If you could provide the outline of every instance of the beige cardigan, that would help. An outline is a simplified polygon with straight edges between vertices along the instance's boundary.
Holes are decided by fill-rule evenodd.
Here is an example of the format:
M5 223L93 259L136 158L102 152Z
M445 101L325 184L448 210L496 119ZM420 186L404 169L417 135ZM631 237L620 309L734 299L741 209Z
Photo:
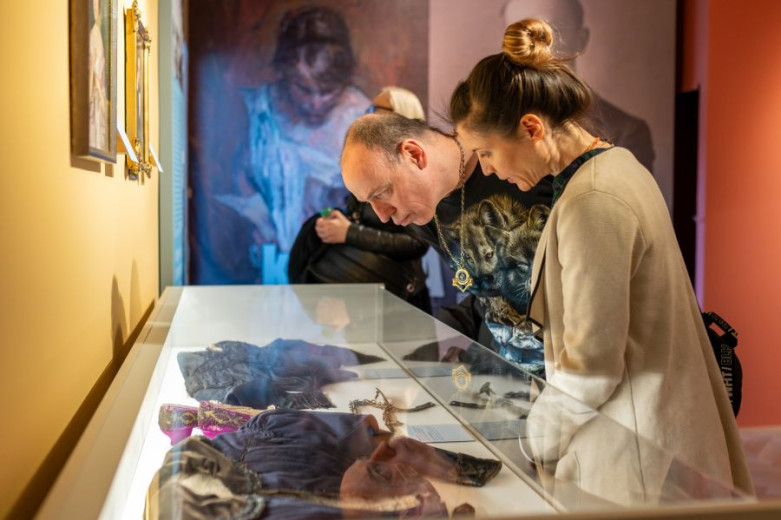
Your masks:
M729 486L753 494L753 488L730 404L716 363L661 192L651 174L626 149L612 148L590 159L577 170L550 214L536 253L532 275L533 294L529 317L543 329L547 383L629 429L627 433L607 419L596 419L562 400L550 387L543 391L533 406L527 424L530 437L546 435L544 442L532 445L535 459L554 469L556 478L574 482L583 490L619 503L655 502L687 473L671 465L672 457ZM634 431L642 441L632 441ZM670 453L651 448L657 445Z

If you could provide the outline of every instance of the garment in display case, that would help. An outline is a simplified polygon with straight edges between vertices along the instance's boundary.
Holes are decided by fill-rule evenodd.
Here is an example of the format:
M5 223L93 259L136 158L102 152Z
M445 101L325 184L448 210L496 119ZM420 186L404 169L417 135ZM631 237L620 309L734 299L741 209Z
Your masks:
M227 518L402 517L470 515L495 518L602 511L606 516L627 507L647 509L669 506L728 506L752 501L738 491L689 468L668 453L463 336L376 285L296 285L167 288L38 516L42 518L210 518L222 513Z

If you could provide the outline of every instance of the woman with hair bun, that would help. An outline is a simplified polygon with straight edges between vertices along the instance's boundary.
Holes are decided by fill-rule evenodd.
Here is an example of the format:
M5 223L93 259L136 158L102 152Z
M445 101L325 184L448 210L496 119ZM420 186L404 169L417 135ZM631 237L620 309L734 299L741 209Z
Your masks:
M684 473L674 470L679 462L718 482L750 494L754 492L733 413L678 246L666 204L653 177L628 150L617 147L586 131L583 119L593 98L587 85L560 59L554 58L552 29L544 20L526 19L506 27L502 52L482 59L451 95L450 114L460 140L477 153L484 175L494 174L527 192L548 175L554 175L553 207L538 244L532 269L532 295L528 315L543 337L547 386L536 398L527 422L525 452L544 470L550 469L557 480L575 481L582 490L625 505L663 501L672 484L682 486ZM628 429L633 435L615 435L609 421L563 403L562 392Z

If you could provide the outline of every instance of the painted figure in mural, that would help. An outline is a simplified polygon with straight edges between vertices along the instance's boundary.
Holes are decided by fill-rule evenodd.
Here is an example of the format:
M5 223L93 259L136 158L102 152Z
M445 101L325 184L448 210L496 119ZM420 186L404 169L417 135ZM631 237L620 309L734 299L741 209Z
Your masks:
M341 181L338 159L346 129L354 119L364 113L370 103L368 98L351 83L355 62L348 29L342 16L332 9L316 6L292 10L286 13L281 23L272 64L276 74L276 81L242 91L248 117L248 152L247 181L255 192L250 196L216 195L218 201L232 208L253 224L256 230L255 241L250 254L256 267L261 270L263 283L286 283L285 267L289 250L304 220L312 214L328 207L341 206L347 192Z
M91 0L93 21L89 34L89 146L101 149L108 149L108 130L107 126L108 116L108 100L106 82L106 68L105 47L102 29L101 0Z
M185 89L185 68L186 64L184 54L185 50L185 46L183 28L183 23L182 0L176 0L171 3L172 7L171 11L172 15L173 63L173 69L180 88Z
M506 26L523 18L534 17L546 20L554 29L560 44L557 50L561 57L574 58L570 63L573 70L577 70L576 58L585 52L589 39L590 33L584 22L584 9L580 0L509 0L505 5L502 12ZM586 125L615 144L629 149L648 170L653 172L654 161L655 157L650 129L646 121L632 115L604 99L595 91L593 103Z

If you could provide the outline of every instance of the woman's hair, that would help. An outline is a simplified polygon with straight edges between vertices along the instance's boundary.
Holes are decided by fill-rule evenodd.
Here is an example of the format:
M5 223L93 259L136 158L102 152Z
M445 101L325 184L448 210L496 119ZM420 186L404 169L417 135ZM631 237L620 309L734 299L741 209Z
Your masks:
M553 30L546 21L534 19L525 19L507 26L504 36L502 52L482 59L473 69L467 79L457 86L451 98L450 107L450 119L455 124L462 124L474 131L481 133L497 133L503 136L513 135L523 115L530 113L546 117L554 129L568 122L581 122L591 104L592 96L590 89L568 66L565 59L555 58L552 52Z
M394 112L410 119L417 119L422 121L426 121L426 116L419 98L412 92L404 88L395 86L388 86L381 89L380 93L384 92L388 93L391 106Z

